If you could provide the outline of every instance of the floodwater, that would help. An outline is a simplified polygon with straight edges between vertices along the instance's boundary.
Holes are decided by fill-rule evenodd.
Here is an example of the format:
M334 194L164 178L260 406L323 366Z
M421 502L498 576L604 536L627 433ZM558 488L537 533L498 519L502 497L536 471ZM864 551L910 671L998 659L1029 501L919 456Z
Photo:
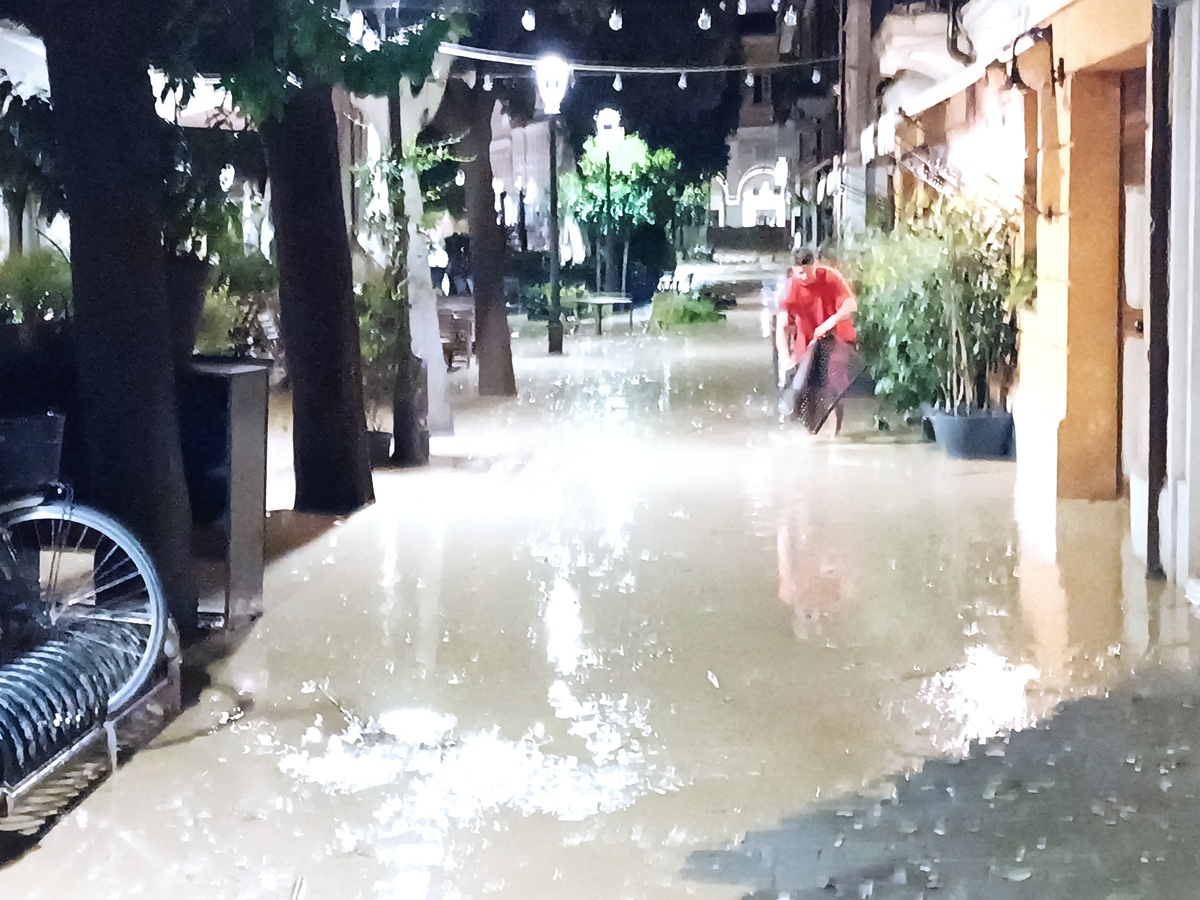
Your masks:
M1199 645L1194 611L1171 590L1147 590L1129 548L1126 506L1075 504L1030 514L1017 504L1013 464L952 462L905 431L876 432L870 400L852 406L844 437L812 436L777 421L769 348L754 310L723 323L669 335L645 334L615 320L605 337L569 336L567 358L549 360L533 327L517 343L520 399L504 403L471 397L468 374L458 376L457 435L435 439L431 469L378 475L379 504L344 523L274 516L264 618L229 657L214 663L200 703L106 783L23 860L0 872L0 897L336 898L767 898L975 898L1194 898L1200 858L1196 853L1200 680L1191 677ZM271 500L285 506L289 486L274 479Z

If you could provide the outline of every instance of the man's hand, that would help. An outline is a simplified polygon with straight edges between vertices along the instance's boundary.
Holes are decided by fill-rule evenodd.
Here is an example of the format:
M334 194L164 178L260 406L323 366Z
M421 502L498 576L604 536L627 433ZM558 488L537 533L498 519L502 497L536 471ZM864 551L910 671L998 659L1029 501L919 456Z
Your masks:
M814 333L814 340L819 340L831 332L837 323L834 319L830 319L815 328Z

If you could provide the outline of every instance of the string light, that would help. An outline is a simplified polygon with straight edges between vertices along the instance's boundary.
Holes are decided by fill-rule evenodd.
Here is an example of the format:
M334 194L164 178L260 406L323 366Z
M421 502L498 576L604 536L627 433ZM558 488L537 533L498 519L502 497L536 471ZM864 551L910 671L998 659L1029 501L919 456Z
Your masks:
M755 83L755 77L753 73L748 70L745 77L745 83L747 87L753 87Z
M615 77L613 83L613 90L620 93L623 89L623 82L621 74L618 73Z
M819 84L822 79L822 74L820 69L814 69L812 75L812 82L815 84Z
M686 72L682 72L679 79L678 83L678 87L682 90L687 89L688 85L688 80Z
M459 169L455 176L455 184L460 187L465 186L466 182L466 175L464 170Z
M493 77L489 74L485 74L482 86L484 91L489 92L493 90L494 86Z
M798 17L794 6L789 6L784 18L784 24L788 27L795 27L798 23Z
M536 29L536 14L532 8L527 8L524 13L522 19L522 25L525 30L531 32Z
M781 4L780 0L772 0L772 10L777 13L780 9Z
M698 27L703 31L707 31L711 29L712 25L712 17L708 10L705 7L701 12L698 19Z
M614 32L619 31L623 28L623 16L619 9L614 8L611 13L608 22L610 29L614 31Z
M747 15L748 11L748 7L747 0L738 0L738 5L737 9L738 15L742 16Z

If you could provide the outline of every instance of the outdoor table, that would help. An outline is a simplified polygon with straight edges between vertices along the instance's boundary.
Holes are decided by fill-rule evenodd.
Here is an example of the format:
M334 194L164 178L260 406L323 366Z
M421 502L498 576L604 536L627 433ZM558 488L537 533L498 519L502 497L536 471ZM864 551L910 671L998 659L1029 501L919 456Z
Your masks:
M594 294L575 302L581 307L590 306L595 307L596 311L597 331L598 336L603 336L603 315L605 306L612 306L615 314L618 307L628 308L630 330L632 334L634 327L634 305L631 297L626 294Z

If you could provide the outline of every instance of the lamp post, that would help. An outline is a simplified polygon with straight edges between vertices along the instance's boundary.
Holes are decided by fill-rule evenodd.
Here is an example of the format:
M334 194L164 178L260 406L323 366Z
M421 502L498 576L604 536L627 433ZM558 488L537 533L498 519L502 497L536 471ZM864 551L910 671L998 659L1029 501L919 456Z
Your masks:
M564 330L561 315L560 248L557 121L571 76L571 67L561 57L548 56L540 59L535 66L535 76L545 112L549 118L550 182L550 266L551 291L548 328L549 354L562 354Z
M605 151L605 282L602 289L610 293L617 291L617 284L614 276L615 226L612 208L612 164L611 155L613 150L624 136L624 131L621 125L621 114L617 109L607 108L600 111L596 117L598 146Z

